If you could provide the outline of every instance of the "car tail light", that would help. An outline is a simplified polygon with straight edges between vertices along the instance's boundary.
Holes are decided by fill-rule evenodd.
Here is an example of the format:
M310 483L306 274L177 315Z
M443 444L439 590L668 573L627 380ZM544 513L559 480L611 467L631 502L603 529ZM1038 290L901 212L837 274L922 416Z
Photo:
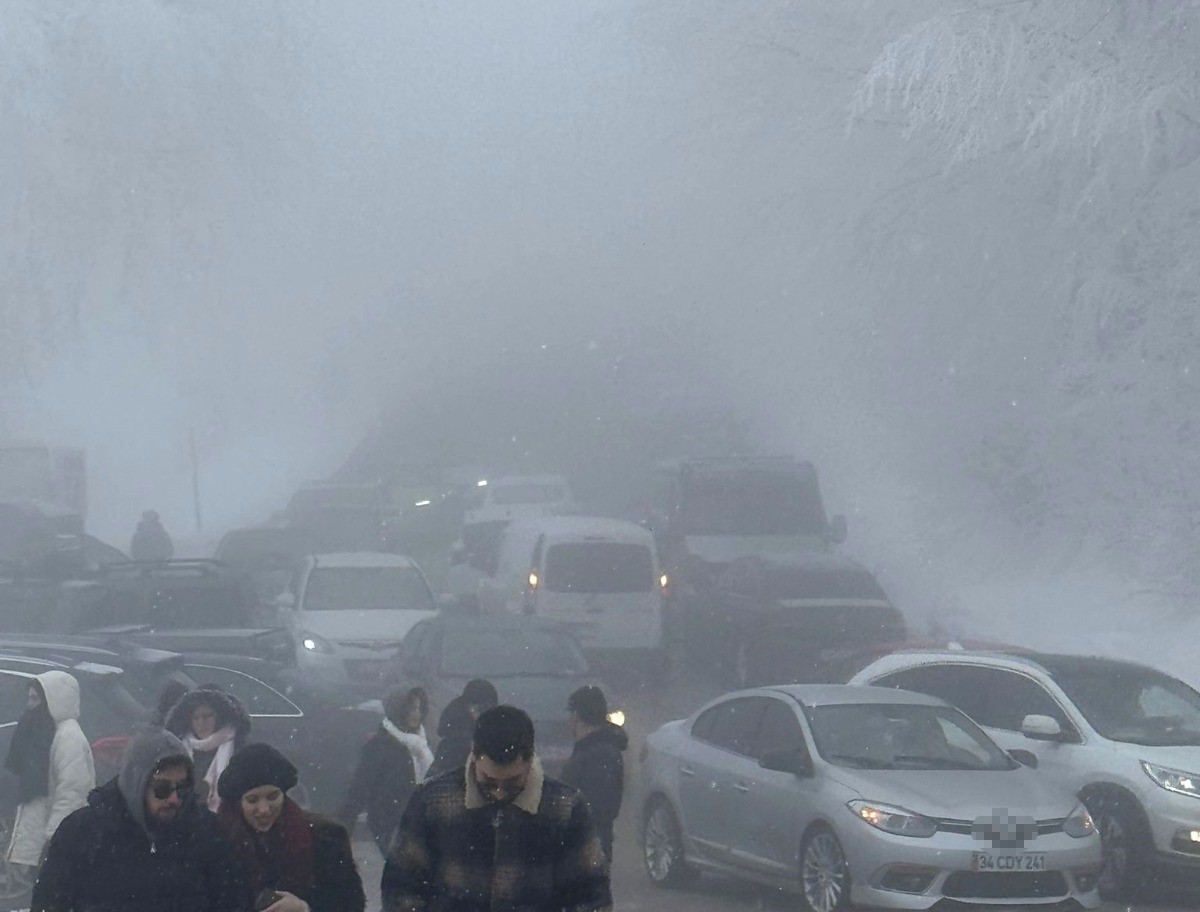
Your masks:
M126 749L133 738L128 735L113 735L100 738L90 744L96 764L106 765L110 767L119 768L123 762Z
M532 569L529 574L527 580L527 584L524 595L523 608L525 614L533 614L536 609L536 602L538 587L540 581L536 569Z

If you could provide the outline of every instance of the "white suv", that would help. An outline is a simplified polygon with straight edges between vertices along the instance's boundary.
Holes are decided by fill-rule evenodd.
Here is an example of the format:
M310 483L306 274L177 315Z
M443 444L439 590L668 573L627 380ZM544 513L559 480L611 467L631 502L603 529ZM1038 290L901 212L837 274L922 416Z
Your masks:
M1200 876L1200 694L1181 681L1142 665L1109 659L1055 655L949 652L900 652L879 659L858 673L850 683L900 688L946 699L967 713L1004 748L1075 791L1087 806L1100 830L1104 851L1100 890L1113 895L1129 892L1149 869L1171 866Z

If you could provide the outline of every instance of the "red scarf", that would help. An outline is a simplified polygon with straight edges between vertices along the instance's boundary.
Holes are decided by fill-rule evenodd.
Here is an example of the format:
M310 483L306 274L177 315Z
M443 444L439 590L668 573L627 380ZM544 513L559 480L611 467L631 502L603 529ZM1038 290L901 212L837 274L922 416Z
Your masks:
M286 795L282 812L270 830L261 834L250 827L243 818L240 801L223 801L218 812L218 817L238 851L253 895L257 896L264 889L288 891L307 901L315 886L314 855L312 828L306 813ZM265 882L272 866L275 870L275 883Z

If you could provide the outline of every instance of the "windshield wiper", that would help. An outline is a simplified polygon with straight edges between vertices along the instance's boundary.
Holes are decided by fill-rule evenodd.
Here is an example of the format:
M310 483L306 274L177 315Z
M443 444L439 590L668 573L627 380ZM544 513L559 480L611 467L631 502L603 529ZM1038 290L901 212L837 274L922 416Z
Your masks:
M881 770L895 768L890 764L875 759L852 755L840 754L830 754L825 757L832 762L836 763L840 762L847 765L862 769L870 769Z

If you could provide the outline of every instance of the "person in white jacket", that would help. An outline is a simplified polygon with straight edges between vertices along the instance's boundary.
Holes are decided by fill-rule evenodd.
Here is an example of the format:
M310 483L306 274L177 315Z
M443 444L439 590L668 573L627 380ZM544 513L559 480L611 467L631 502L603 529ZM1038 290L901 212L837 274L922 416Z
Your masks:
M65 817L86 805L89 792L95 787L95 771L91 747L78 722L80 710L79 682L68 672L53 670L30 678L27 709L18 724L4 765L17 776L20 802L15 818L7 858L12 863L35 868L41 863L44 848Z

